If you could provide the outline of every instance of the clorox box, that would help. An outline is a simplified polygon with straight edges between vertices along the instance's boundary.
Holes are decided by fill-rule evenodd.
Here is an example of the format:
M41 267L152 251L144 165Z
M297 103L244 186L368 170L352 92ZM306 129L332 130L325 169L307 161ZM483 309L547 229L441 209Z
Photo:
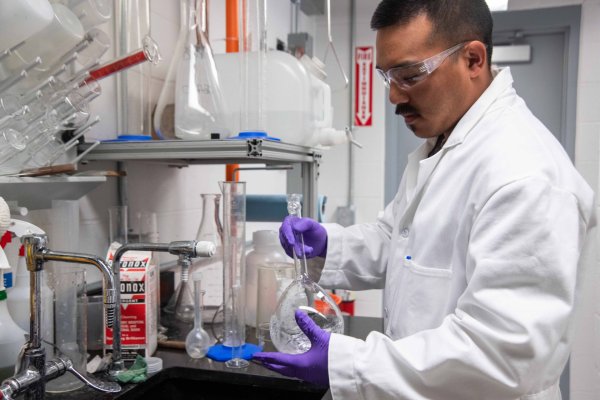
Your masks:
M157 280L158 274L157 269L152 260L152 252L146 251L128 251L122 257L120 263L121 327L122 356L126 362L135 360L137 353L144 357L152 355L156 351L157 345ZM105 352L110 353L112 349L113 337L113 328L105 328ZM112 243L109 249L107 257L108 263L112 266L115 251L121 246L117 243Z

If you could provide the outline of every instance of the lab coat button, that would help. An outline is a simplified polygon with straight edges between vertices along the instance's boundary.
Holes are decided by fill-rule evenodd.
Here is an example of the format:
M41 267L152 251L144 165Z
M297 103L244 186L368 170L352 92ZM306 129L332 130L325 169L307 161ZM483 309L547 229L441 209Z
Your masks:
M409 236L409 232L410 232L408 228L406 227L404 228L403 228L401 232L401 236L404 238L407 238Z
M385 318L388 318L389 316L389 312L387 307L384 307L384 312Z

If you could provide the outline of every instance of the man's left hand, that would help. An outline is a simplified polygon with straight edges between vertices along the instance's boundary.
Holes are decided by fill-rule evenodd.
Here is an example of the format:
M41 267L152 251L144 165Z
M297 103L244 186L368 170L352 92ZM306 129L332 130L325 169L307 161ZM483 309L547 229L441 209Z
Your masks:
M253 359L260 361L264 366L285 376L298 378L321 387L329 387L328 366L328 352L330 337L331 334L317 326L307 314L298 310L295 313L295 318L298 325L311 342L311 348L306 352L302 354L289 354L273 352L255 353Z

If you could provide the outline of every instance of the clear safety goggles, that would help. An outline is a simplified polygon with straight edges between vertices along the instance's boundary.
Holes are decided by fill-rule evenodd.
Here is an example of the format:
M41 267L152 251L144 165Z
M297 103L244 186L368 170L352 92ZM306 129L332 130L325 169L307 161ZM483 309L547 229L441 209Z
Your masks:
M462 42L429 58L425 59L424 61L405 66L390 68L389 70L385 71L379 68L375 68L383 80L386 87L389 88L392 82L394 83L403 89L408 89L427 78L432 73L443 63L445 59L459 50L469 42Z

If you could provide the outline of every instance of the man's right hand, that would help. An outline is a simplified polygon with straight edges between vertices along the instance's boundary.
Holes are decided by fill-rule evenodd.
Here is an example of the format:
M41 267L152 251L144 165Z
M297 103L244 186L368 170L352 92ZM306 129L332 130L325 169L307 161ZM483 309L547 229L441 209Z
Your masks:
M306 254L306 258L321 257L326 257L327 249L327 232L324 227L312 219L308 218L299 218L295 216L287 216L284 220L279 231L279 236L281 244L288 256L293 257L294 249L298 258ZM304 237L304 248L297 238L300 234Z

